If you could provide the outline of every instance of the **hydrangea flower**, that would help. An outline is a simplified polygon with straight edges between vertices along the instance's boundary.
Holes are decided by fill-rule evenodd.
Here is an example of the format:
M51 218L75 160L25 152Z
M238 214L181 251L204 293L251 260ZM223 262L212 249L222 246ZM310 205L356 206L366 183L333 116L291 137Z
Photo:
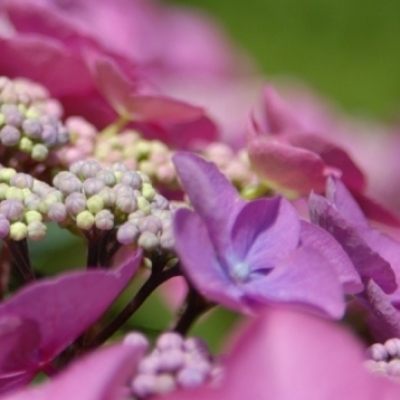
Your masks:
M344 306L340 282L343 267L347 279L360 290L360 282L358 276L338 245L332 239L328 247L330 252L329 259L319 250L326 235L321 232L302 230L302 225L293 206L285 199L278 197L246 202L239 197L235 189L214 165L203 160L199 157L188 153L178 153L173 158L184 189L194 208L195 212L185 209L177 210L174 221L176 249L185 272L192 283L204 296L217 303L242 312L248 312L261 304L270 303L285 303L310 308L335 318L340 318L344 310Z

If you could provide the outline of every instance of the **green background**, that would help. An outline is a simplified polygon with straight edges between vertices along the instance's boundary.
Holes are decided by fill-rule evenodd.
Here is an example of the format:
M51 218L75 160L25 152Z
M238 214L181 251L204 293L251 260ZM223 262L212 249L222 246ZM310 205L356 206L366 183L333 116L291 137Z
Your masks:
M224 27L230 37L256 60L261 70L271 79L287 75L298 77L315 89L337 100L340 105L352 113L377 117L388 121L400 117L400 0L250 0L246 1L230 0L172 0L168 2L188 6L194 6L200 10L205 11Z

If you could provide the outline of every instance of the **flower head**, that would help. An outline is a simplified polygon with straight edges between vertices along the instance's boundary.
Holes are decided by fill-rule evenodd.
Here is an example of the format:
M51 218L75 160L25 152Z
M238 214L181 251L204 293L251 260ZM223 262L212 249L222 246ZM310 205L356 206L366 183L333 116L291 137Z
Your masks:
M248 311L261 304L282 302L313 309L337 318L341 316L344 308L338 274L333 264L338 255L343 256L343 251L333 244L332 261L327 260L317 247L306 243L302 245L301 234L302 230L300 221L293 206L286 200L279 197L246 202L240 198L234 188L215 166L192 154L179 153L173 158L183 186L196 212L185 209L177 210L174 221L174 231L176 243L176 249L188 278L203 295L216 302L239 311Z

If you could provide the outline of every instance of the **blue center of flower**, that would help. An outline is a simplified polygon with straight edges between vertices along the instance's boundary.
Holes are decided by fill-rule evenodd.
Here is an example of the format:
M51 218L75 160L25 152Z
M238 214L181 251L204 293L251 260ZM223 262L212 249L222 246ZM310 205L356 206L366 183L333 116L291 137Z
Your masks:
M238 282L243 282L247 280L251 272L250 266L245 262L239 262L234 264L230 271L230 274L233 279Z

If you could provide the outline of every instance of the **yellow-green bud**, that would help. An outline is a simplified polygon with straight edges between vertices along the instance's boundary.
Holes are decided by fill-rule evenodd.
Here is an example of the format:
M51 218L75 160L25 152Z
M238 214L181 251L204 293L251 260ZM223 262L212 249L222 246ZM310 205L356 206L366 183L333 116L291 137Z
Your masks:
M25 212L24 218L27 224L29 224L34 221L42 221L43 219L42 214L39 213L39 212L32 210Z
M10 168L1 168L0 171L0 181L9 183L10 179L17 173L14 169Z
M92 228L95 222L95 217L91 212L86 210L79 213L76 218L76 223L79 228L84 230L88 230Z
M12 240L19 241L26 238L28 233L28 229L26 225L24 223L20 222L15 222L10 225L10 230L9 235Z
M140 195L137 199L137 208L142 211L145 215L149 215L151 212L151 206L147 199L141 196Z
M147 183L143 183L142 185L142 189L141 189L143 197L147 200L150 201L153 199L156 193L155 190L151 184Z
M6 199L17 199L23 201L24 197L24 194L22 189L15 187L9 187L6 192L6 196L5 194Z
M94 214L98 213L100 211L104 208L104 203L103 198L99 195L95 195L91 197L86 201L86 206L89 211Z
M20 140L19 144L18 146L20 150L24 152L31 153L32 149L34 145L32 141L32 140L27 137L22 137Z

